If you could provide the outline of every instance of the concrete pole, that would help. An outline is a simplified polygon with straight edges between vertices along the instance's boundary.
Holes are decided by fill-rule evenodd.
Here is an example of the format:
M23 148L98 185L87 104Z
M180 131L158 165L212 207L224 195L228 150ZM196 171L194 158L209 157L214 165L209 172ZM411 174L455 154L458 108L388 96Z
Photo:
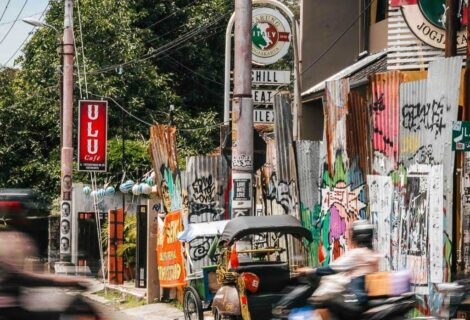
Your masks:
M252 215L253 211L253 111L253 103L251 95L252 81L251 74L252 68L251 64L252 54L252 0L235 0L234 67L234 87L232 119L232 217L243 215Z
M65 0L64 21L63 52L63 93L62 136L61 163L61 222L68 221L71 225L73 212L72 201L72 184L73 162L73 75L74 53L73 22L73 0ZM72 237L68 234L63 233L61 227L61 239L60 256L62 262L71 262L71 246Z

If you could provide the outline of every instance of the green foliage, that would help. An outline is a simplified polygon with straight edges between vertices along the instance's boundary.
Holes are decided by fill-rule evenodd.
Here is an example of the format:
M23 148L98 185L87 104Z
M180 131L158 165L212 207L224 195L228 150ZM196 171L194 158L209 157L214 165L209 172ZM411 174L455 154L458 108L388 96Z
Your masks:
M224 29L233 5L232 1L222 0L193 1L189 0L162 0L157 3L141 0L132 1L116 0L80 0L81 22L83 33L83 44L80 32L77 6L74 11L75 37L77 44L76 62L80 63L80 69L75 68L75 82L74 101L87 96L84 85L83 68L85 62L87 68L88 98L98 99L97 95L111 97L135 116L150 123L154 122L167 123L169 104L176 105L175 121L178 126L188 128L211 126L220 121L218 113L222 110L223 90ZM60 193L60 96L59 83L61 79L60 39L51 28L38 28L24 49L22 57L16 61L19 69L0 69L0 169L0 187L32 187L41 192L44 198L50 202ZM126 146L125 170L135 176L144 173L150 166L146 143L140 142L149 138L149 127L124 113L113 102L109 100L109 174L100 174L101 183L112 176L119 181L122 170L121 139L122 123L124 123ZM193 154L210 152L218 143L218 129L213 127L202 130L180 132L178 140L180 159ZM188 32L223 16L223 20L196 36L161 55L140 60L144 56L154 53L160 48ZM62 31L63 17L63 1L51 1L49 10L46 15L46 22ZM75 174L74 181L88 182L88 175ZM75 123L74 141L76 137L77 122ZM133 63L118 66L129 61ZM163 19L173 13L170 18Z
M127 267L133 267L136 262L136 254L137 232L137 220L135 214L127 214L125 217L123 233L124 235L124 243L119 246L117 252L118 256L122 256L124 258L124 262Z

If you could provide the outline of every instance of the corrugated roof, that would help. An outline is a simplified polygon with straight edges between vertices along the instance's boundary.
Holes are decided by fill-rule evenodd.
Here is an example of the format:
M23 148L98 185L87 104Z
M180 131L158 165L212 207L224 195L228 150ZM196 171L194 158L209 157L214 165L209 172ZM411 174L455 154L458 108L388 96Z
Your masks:
M362 78L366 78L369 74L385 70L380 70L382 65L386 67L387 66L381 63L375 64L374 63L383 59L384 61L388 50L385 50L380 52L366 57L358 61L352 65L342 70L321 82L301 93L303 97L304 96L322 91L325 89L325 82L330 81L337 80L348 77L358 74L361 70L368 71L366 75L361 72L362 76L356 80L361 80ZM371 64L375 67L371 69L373 70L367 69Z

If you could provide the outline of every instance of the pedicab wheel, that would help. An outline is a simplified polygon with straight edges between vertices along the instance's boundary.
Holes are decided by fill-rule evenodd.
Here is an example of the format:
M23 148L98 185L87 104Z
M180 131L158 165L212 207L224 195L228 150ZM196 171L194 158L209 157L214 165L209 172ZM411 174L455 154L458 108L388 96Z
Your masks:
M186 287L184 290L183 301L183 309L185 320L204 320L203 312L202 303L198 293L194 288L190 287Z

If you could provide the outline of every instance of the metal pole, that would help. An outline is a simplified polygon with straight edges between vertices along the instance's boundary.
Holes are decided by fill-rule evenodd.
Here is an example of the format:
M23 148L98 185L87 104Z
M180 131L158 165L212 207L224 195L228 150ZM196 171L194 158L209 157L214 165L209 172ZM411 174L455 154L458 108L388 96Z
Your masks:
M72 184L73 162L73 143L72 139L73 133L73 74L74 52L73 23L73 0L65 0L64 21L63 50L63 107L62 122L63 130L61 156L61 220L64 221L72 222L71 216L73 215L72 198ZM71 243L72 239L69 234L61 234L61 261L66 262L71 262Z
M457 52L457 27L458 29L457 11L459 6L458 4L458 0L446 0L446 6L447 10L446 15L446 31L445 52L445 56L448 57L456 56Z
M234 57L234 87L232 121L232 185L233 189L232 196L232 217L243 215L253 215L253 151L253 103L251 95L252 80L251 75L252 68L251 63L252 33L251 35L252 21L252 0L235 0L235 32L234 36L235 40Z
M232 14L227 26L226 31L225 55L225 67L224 90L224 125L226 125L230 119L230 82L231 60L231 36L233 28L235 18L235 14Z

